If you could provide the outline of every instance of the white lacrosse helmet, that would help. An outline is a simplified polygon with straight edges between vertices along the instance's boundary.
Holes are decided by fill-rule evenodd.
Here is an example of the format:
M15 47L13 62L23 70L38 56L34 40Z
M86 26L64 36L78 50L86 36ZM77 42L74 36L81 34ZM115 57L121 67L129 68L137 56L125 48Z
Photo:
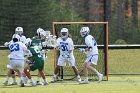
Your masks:
M82 27L80 31L81 36L84 37L88 35L90 31L89 28L90 27Z
M14 34L12 37L12 41L14 38L18 39L19 42L20 40L20 36L18 34Z
M41 33L45 31L41 28L39 28L38 27L37 32L38 37L40 34Z
M22 35L23 33L23 28L21 27L16 27L15 31L15 35L16 34Z
M62 27L61 32L60 34L62 39L66 39L68 36L68 29L67 28L63 28Z

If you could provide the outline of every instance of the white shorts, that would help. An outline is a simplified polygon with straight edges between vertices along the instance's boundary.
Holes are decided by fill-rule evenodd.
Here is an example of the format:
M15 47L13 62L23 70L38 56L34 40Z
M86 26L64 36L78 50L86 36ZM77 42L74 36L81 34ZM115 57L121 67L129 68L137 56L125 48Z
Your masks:
M95 65L97 65L98 59L98 55L91 55L87 57L85 61L87 63L91 63Z
M69 66L75 66L75 59L73 55L70 56L70 58L66 58L61 55L60 55L58 59L57 65L60 66L66 66L66 62L70 63L69 64Z
M18 69L20 73L22 73L24 69L24 65L25 63L23 58L23 60L15 59L10 59L10 62L7 66L7 68L12 69Z

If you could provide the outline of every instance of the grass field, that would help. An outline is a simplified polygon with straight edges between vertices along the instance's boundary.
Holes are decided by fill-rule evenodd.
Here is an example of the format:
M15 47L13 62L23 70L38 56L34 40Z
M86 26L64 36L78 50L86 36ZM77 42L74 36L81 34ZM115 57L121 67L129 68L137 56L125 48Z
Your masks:
M80 85L75 81L63 81L56 83L51 83L47 86L43 86L27 87L23 87L25 88L18 86L6 86L2 85L2 81L3 83L5 79L6 78L1 76L0 79L0 93L139 93L140 89L140 75L109 75L109 81L102 81L101 83L97 83L97 81L90 81L90 84ZM133 49L135 50L128 49L130 50L109 50L109 61L108 66L109 70L109 74L140 74L140 50L138 49ZM2 51L1 49L0 54L0 75L6 74L7 69L6 66L8 62L7 55L8 55L8 51ZM54 53L50 52L48 54L48 59L45 64L45 73L48 74L53 74L53 54ZM51 76L47 76L47 80L50 81L51 81ZM33 78L36 80L36 77Z
M103 81L99 83L96 81L90 81L90 83L88 84L83 85L79 84L75 81L61 81L57 83L50 83L49 85L45 86L41 86L41 85L33 87L20 87L19 85L13 86L6 86L0 85L0 93L139 93L140 89L140 77L139 75L135 76L126 76L112 75L114 76L109 76L109 81ZM0 77L0 81L4 81L5 79L5 77ZM47 77L47 78L49 82L51 78L49 77Z

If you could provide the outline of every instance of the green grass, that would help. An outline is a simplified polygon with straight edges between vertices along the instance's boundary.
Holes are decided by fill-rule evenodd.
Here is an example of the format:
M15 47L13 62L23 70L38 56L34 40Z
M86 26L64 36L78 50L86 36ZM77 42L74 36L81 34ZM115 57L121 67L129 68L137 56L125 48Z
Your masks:
M123 49L119 50L109 50L109 54L108 52L109 56L108 55L109 59L109 63L108 61L109 65L108 63L109 73L112 74L138 74L136 73L140 74L140 67L139 69L140 63L140 49Z
M109 60L108 65L109 70L109 74L134 74L132 73L137 74L137 73L140 74L140 49L123 49L119 50L109 50L108 56ZM9 62L8 61L7 54L8 56L8 50L0 50L0 75L3 74L5 74L7 70L6 66ZM53 74L54 66L53 61L54 63L54 59L53 52L51 51L48 52L48 57L45 63L45 70L44 70L46 74ZM80 55L75 53L75 55L77 63L79 62L83 62L84 59L83 56ZM99 60L100 62L100 59Z
M109 79L109 81L103 81L99 83L96 81L90 81L90 83L89 84L81 85L79 84L75 81L62 81L58 83L51 83L47 86L42 86L28 87L23 87L25 88L18 86L8 86L0 85L0 93L138 93L140 90L140 76L110 76ZM0 81L4 81L5 79L5 77L0 77ZM49 82L51 78L49 77L47 77L47 78Z
M3 86L2 83L5 79L5 77L0 77L0 93L138 93L140 90L140 75L130 75L132 76L124 75L125 76L117 75L113 75L111 76L109 75L109 81L104 81L100 83L97 83L97 81L90 81L90 83L85 85L79 85L77 82L73 81L64 81L57 83L52 83L47 86L43 86L27 87L23 88L18 85L19 86ZM140 63L140 50L138 49L134 50L109 50L109 65L108 63L109 69L109 74L117 73L140 73L140 67L139 69ZM6 66L8 64L8 60L7 55L8 55L8 51L2 51L1 49L0 54L0 75L2 74L6 74L7 69ZM48 52L48 58L46 62L45 63L45 73L52 74L53 74L53 54L50 50L50 52ZM47 76L47 80L50 81L51 81L51 76ZM36 77L34 77L34 80L36 80ZM33 71L32 73L34 74ZM18 80L19 82L19 79Z

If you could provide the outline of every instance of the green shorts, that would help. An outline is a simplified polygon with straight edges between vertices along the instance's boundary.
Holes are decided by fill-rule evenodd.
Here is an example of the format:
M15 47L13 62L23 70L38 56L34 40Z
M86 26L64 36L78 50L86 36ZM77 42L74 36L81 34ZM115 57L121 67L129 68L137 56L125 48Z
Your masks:
M29 65L30 66L30 70L33 71L37 69L40 71L44 69L44 61L35 61L35 62Z

